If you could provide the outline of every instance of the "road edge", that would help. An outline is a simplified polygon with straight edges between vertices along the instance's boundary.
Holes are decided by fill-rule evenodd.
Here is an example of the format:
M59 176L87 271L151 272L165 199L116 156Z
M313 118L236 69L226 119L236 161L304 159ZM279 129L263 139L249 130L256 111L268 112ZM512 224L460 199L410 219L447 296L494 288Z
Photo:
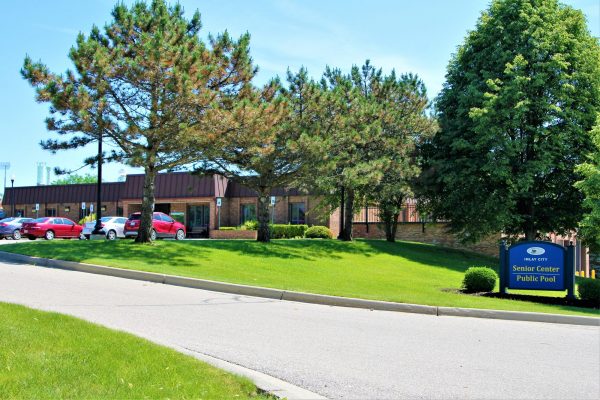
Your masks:
M595 326L600 326L600 318L568 315L526 312L434 306L360 299L307 293L229 283L157 273L111 267L54 259L50 259L0 251L0 260L4 261L30 264L39 266L83 272L185 287L249 296L333 306L359 308L374 310L413 313L441 316L483 318L520 321Z

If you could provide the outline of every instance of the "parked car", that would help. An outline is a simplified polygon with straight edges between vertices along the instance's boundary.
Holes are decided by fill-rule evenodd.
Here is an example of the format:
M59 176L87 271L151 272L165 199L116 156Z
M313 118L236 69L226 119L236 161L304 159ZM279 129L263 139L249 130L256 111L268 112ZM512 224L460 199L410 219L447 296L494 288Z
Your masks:
M5 219L6 217L6 213L1 207L0 209L0 219Z
M154 212L152 223L153 228L151 236L152 241L158 238L174 238L177 240L183 240L186 236L186 227L181 223L176 221L171 217L161 212ZM141 213L137 212L130 215L125 224L124 233L126 237L137 237L140 224Z
M21 239L21 234L20 230L23 222L30 222L34 220L31 218L22 218L20 217L14 218L5 218L0 220L0 238L11 238L15 240Z
M100 218L102 227L102 231L106 236L108 240L114 240L118 238L124 238L124 226L127 220L128 219L124 217L109 216ZM95 221L85 223L83 227L82 235L88 240L95 227L97 221L93 220Z
M29 240L34 240L38 238L44 238L47 240L52 240L55 238L79 238L81 234L83 227L77 224L73 221L67 218L51 217L44 217L42 218L38 218L30 222L23 222L21 230L21 235L26 236Z

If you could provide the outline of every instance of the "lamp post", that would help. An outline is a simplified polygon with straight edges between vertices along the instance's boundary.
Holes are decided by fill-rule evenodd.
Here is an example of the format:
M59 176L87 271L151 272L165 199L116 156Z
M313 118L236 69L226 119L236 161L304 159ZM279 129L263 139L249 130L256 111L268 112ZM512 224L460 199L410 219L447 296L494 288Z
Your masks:
M15 216L15 202L14 185L15 175L12 175L11 178L11 196L12 212L11 214L14 218Z
M97 194L96 217L96 221L94 229L92 233L97 235L102 234L102 227L101 223L102 213L101 207L102 189L102 164L103 160L102 145L102 134L100 131L98 141L98 166L97 189Z

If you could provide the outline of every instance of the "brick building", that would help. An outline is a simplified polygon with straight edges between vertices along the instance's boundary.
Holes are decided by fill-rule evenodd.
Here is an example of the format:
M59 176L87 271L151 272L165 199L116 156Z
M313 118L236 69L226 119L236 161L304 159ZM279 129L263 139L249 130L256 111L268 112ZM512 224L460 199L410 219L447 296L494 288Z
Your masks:
M166 213L185 224L190 236L219 237L253 237L253 232L239 231L234 234L230 231L218 231L218 227L242 225L246 220L256 220L257 194L252 190L218 175L198 176L183 172L158 174L155 183L155 210ZM96 205L97 184L74 184L7 188L2 204L7 215L18 215L30 217L59 216L78 221L90 212L90 204ZM445 224L423 220L417 211L414 201L408 200L400 217L396 239L435 244L473 251L494 256L498 256L498 244L502 235L498 234L471 245L462 244L452 235L447 232ZM340 217L339 209L330 214L320 211L317 207L319 200L318 196L300 192L299 190L278 188L271 193L276 202L271 209L272 223L320 225L328 226L336 237L339 231ZM102 183L102 214L106 216L125 216L141 210L141 200L143 196L144 174L133 174L127 176L124 182ZM354 215L353 236L368 238L384 238L385 234L375 206L362 209ZM561 237L553 235L548 240L565 245L572 241L577 247L577 270L589 275L589 254L587 249L573 237Z
M223 226L237 226L248 220L256 220L257 202L257 194L250 189L218 175L206 176L198 176L183 172L158 174L155 183L155 210L168 214L185 224L190 235L207 236L209 232ZM97 184L72 184L7 188L4 200L4 207L8 214L13 214L28 217L41 217L50 216L67 217L76 221L91 213L90 206L96 207ZM329 216L309 211L314 209L318 201L316 197L293 189L280 189L273 190L275 203L271 210L273 223L284 223L318 225L329 225ZM102 215L127 216L134 212L141 211L144 175L140 174L127 175L124 182L102 183ZM219 201L221 206L217 207Z

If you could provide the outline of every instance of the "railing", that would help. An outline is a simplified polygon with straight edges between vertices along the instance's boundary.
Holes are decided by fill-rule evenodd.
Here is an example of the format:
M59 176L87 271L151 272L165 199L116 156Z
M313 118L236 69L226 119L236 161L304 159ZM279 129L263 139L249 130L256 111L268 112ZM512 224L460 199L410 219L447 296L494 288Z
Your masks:
M419 223L430 222L430 220L422 217L418 212L415 204L405 204L401 212L398 217L398 222L403 223ZM378 207L364 207L358 212L354 214L354 223L381 223L380 212Z

